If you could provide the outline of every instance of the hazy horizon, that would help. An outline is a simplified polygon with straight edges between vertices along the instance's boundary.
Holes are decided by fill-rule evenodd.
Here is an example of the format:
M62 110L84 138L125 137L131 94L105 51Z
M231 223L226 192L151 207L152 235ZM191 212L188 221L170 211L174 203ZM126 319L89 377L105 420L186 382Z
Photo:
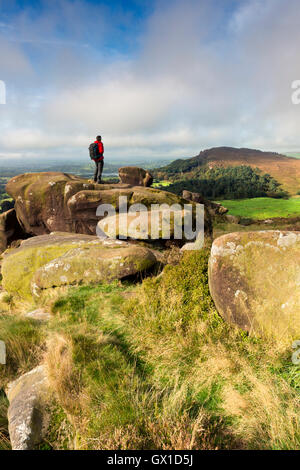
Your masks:
M4 157L0 158L0 168L4 168L8 167L17 169L18 167L29 168L29 170L31 165L35 168L41 168L53 165L61 166L65 165L82 166L90 164L93 165L93 162L89 159L88 155L79 157L63 156L58 157L49 155L49 156L41 158L41 157ZM151 158L142 156L129 158L120 156L109 157L105 157L104 171L107 166L114 166L139 165L145 165L145 167L158 166L162 166L175 160L179 159L187 159L196 156L204 149L202 149L194 155L182 156L177 158L165 156L156 156ZM299 158L300 152L278 152L274 150L274 152L294 158Z

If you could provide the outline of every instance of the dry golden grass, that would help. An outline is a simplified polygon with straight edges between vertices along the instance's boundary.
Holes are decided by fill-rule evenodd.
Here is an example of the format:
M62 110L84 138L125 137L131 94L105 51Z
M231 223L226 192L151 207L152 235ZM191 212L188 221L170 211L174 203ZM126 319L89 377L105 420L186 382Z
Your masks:
M191 254L189 262L183 261L182 265L191 268L186 274L186 278L180 275L180 267L170 269L160 280L159 286L153 281L146 281L128 308L132 343L136 353L143 353L144 359L153 366L155 380L159 381L164 377L171 388L176 389L181 380L195 397L203 390L213 390L214 384L219 384L220 397L216 392L215 403L211 404L202 399L203 407L207 412L207 403L212 413L224 418L229 418L227 430L236 442L243 442L243 448L300 448L299 398L283 377L273 372L281 361L283 355L287 355L288 347L267 338L263 340L248 338L237 329L229 326L221 321L217 321L213 304L206 302L200 290L205 289L205 285L194 279L197 268L195 261L196 254ZM182 407L187 395L181 387L181 392L171 396L177 408ZM190 290L189 300L185 294L186 288ZM190 316L185 316L186 310Z
M134 285L134 296L130 295L131 290L120 284L75 288L54 294L48 300L53 309L53 316L47 327L47 349L43 356L55 398L52 408L51 428L47 441L52 448L91 449L300 449L299 396L289 381L290 354L270 339L250 338L239 330L223 322L217 314L208 290L207 279L207 257L205 253L186 253L178 265L168 267L160 277L146 280L139 286ZM14 338L15 359L25 366L24 344L28 343L21 327L20 350ZM288 370L285 374L281 373L282 365Z

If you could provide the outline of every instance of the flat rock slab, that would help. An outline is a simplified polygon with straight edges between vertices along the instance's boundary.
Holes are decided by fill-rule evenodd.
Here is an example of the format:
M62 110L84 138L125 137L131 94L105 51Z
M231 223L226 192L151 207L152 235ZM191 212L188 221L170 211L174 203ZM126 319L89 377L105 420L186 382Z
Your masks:
M283 344L291 344L292 340L300 338L300 232L276 231L260 231L256 232L244 232L232 233L219 237L213 242L209 264L209 283L210 291L218 311L224 319L249 332L274 337Z
M24 316L27 318L42 322L49 321L51 318L51 314L43 309L42 308L38 308L25 314Z
M49 386L44 366L39 366L31 371L23 375L13 382L8 385L7 396L10 404L8 410L9 433L12 447L13 450L31 450L42 441L44 435L47 429L48 419L45 413L45 402L47 397Z
M63 233L52 233L54 234L34 237L23 242L19 248L6 252L2 264L3 285L6 291L30 299L33 295L39 297L42 290L67 285L91 285L106 281L111 281L115 279L122 279L150 269L157 263L156 257L150 249L118 240L102 240L95 236Z

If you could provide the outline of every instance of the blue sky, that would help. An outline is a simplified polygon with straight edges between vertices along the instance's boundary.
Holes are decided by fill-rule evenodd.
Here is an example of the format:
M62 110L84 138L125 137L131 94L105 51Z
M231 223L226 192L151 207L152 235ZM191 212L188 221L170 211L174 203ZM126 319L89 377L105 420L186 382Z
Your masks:
M300 107L291 104L291 82L300 78L298 55L300 9L298 0L158 0L152 1L134 0L120 1L50 0L28 1L0 0L0 80L5 81L7 90L6 105L0 105L0 158L84 158L90 141L100 132L104 138L107 159L170 158L195 155L203 148L221 145L244 146L282 151L299 149Z

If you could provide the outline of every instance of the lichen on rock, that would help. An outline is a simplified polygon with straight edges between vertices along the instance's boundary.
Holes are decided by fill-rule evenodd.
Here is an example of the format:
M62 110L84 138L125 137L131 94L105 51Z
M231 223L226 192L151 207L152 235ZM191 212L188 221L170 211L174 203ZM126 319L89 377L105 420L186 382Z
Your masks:
M33 296L39 297L42 290L65 285L96 284L105 281L124 278L152 268L157 262L155 255L150 249L118 240L101 240L96 236L62 233L34 237L23 242L19 248L5 253L2 265L3 286L7 292L29 299Z
M119 196L127 197L128 207L139 202L149 208L153 204L160 204L165 203L170 204L179 203L183 205L184 200L177 195L161 190L139 185L135 178L134 168L130 167L129 172L132 176L132 180L128 177L128 183L108 184L101 184L91 183L87 180L68 174L56 172L29 173L17 176L8 181L6 188L7 192L14 198L17 217L26 233L32 235L40 235L47 234L53 231L62 231L95 235L98 221L106 215L100 216L96 214L97 207L101 204L111 204L115 211L119 212ZM138 174L147 179L148 173L139 168Z
M212 245L209 267L209 284L211 293L219 313L228 321L253 334L265 335L275 338L283 344L287 344L300 335L300 232L266 231L248 232L231 233L217 238Z
M8 410L9 434L12 447L13 450L32 450L35 446L41 442L47 431L48 418L45 405L47 401L49 392L49 383L46 373L45 366L41 365L20 377L13 382L9 383L7 390L7 396L10 404Z

